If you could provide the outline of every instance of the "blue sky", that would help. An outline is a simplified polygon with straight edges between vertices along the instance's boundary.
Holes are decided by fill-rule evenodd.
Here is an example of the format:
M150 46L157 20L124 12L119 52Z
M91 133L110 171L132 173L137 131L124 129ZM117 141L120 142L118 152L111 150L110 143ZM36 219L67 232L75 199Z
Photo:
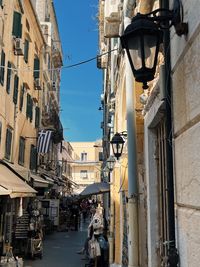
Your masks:
M65 139L68 141L94 141L100 138L102 133L100 127L100 123L102 119L102 112L98 110L100 103L100 95L102 91L102 71L96 68L96 59L90 62L73 68L66 69L62 69L61 84L61 90L60 94L61 100L61 119L63 126ZM65 67L94 57L98 54L98 24L97 15L98 11L97 0L78 0L74 1L62 0L54 0L54 1L62 44L63 54L63 61Z

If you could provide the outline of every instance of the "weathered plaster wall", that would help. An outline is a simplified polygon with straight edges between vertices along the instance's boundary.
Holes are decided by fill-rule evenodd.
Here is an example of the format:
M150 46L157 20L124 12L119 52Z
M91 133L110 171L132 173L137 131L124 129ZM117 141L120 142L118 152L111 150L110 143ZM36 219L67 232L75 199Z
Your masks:
M173 111L174 133L174 157L175 179L175 195L176 209L177 231L177 240L180 257L180 266L187 267L199 266L200 258L200 240L199 236L200 216L200 201L199 197L200 193L200 108L200 87L199 85L200 77L200 21L199 17L200 11L199 0L190 1L183 1L184 7L185 19L189 24L189 32L187 37L178 37L172 34L171 50L172 66L173 73L172 78L173 86L172 90L173 96Z

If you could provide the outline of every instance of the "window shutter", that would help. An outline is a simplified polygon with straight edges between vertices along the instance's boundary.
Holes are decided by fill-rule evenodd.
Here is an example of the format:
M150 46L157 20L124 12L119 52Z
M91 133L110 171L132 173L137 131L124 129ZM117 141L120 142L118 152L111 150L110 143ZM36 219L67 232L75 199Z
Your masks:
M25 89L24 88L24 84L21 86L20 97L19 110L22 111L24 99L24 95Z
M30 99L31 97L28 93L27 95L27 99L26 112L26 117L29 118L30 116Z
M28 58L29 46L29 42L26 38L25 40L24 47L24 59L27 64L28 62Z
M30 99L30 122L32 122L33 116L33 101L31 97Z
M33 145L31 145L30 158L30 170L34 171L32 170L35 170L36 172L37 168L37 151L35 146Z
M34 71L33 75L34 79L35 79L39 78L40 74L39 76L40 73L39 71L40 69L40 62L38 58L35 58L34 61Z
M7 69L7 79L6 90L9 95L10 91L10 87L11 81L11 76L12 72L11 67L12 66L10 62L8 60Z
M18 38L21 38L22 36L22 30L21 17L21 13L14 11L13 18L13 24L12 35Z
M0 0L0 6L3 7L3 0Z
M19 79L17 75L15 75L14 80L14 88L13 97L13 101L15 105L17 104L18 96L18 89Z
M12 133L10 129L7 129L6 136L6 140L5 153L5 157L8 159L10 159L11 151L12 135Z
M1 59L0 74L0 82L2 86L4 84L4 80L5 66L5 54L3 50L2 49L1 55Z
M19 144L19 150L18 163L22 165L24 165L25 151L25 139L22 137L20 137Z
M35 127L38 128L40 124L40 109L41 108L37 107L35 109Z

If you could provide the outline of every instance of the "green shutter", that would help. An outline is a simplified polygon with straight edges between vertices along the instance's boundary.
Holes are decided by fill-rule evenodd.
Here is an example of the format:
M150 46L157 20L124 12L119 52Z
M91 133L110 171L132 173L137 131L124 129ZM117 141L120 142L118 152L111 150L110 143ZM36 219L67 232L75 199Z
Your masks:
M37 151L35 146L33 145L31 145L30 158L30 170L35 170L36 172L37 168Z
M13 97L13 101L15 105L17 104L18 96L18 91L19 79L17 75L15 75L14 80L14 88Z
M1 55L1 59L0 74L0 82L2 86L4 84L4 80L5 66L5 54L3 50L2 49Z
M11 66L12 66L10 62L8 60L7 69L7 77L6 90L8 94L10 93L10 89L11 77L12 71L11 70Z
M0 0L0 6L3 7L3 0Z
M6 140L5 153L5 157L8 159L10 159L11 151L12 137L12 133L10 129L7 129L6 136Z
M22 165L24 164L25 152L25 139L22 137L20 137L19 144L19 152L18 159L18 163Z
M20 96L20 100L19 107L20 111L22 111L24 99L24 94L25 92L24 85L21 86Z
M14 11L13 18L13 24L12 35L18 38L21 38L22 36L22 31L21 16L22 16L21 13Z
M35 79L39 78L40 74L39 76L40 72L39 74L40 66L40 62L38 58L35 58L34 61L34 74L33 72L34 79Z
M35 109L35 127L38 128L40 124L40 109L41 108L37 107Z
M31 97L28 93L27 95L27 99L26 112L26 117L29 118L30 116L30 99Z
M28 56L29 46L29 42L26 38L25 40L24 47L24 59L27 64L28 62Z
M30 122L32 122L33 114L33 101L31 97L30 99Z

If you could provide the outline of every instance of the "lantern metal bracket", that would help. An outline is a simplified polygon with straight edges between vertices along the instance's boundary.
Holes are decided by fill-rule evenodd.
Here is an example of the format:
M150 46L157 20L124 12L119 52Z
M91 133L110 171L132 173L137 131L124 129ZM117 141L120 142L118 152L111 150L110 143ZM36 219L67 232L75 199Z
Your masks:
M183 7L181 2L179 1L181 0L176 0L175 2L174 0L174 5L173 10L171 10L163 8L156 9L149 13L144 15L142 13L142 17L143 16L154 22L156 22L161 30L165 30L168 29L173 26L175 27L176 34L179 36L183 35L188 33L188 23L183 22Z

